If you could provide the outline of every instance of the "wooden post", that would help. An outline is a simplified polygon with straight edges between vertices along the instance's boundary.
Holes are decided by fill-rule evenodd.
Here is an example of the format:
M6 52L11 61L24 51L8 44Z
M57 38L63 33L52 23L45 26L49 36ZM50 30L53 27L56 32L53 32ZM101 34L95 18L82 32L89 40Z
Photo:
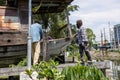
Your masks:
M43 61L48 61L49 59L49 55L47 51L47 46L48 48L47 43L47 31L46 31L48 24L48 16L47 18L46 14L41 14L42 18L45 31L44 30L43 41Z
M47 33L45 31L43 39L43 46L42 44L43 48L43 61L48 61L49 59L49 55L47 51L48 50L47 46L48 48L47 39Z
M67 18L68 26L67 25L69 32L69 37L72 37L72 33L69 20L68 11L66 7L66 14Z

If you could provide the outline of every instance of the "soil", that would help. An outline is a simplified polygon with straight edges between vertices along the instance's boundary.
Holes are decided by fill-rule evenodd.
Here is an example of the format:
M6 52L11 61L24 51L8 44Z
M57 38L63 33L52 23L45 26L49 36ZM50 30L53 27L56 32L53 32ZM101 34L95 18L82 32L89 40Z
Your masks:
M118 52L113 52L107 51L107 55L106 53L104 54L103 55L102 51L92 51L90 52L93 59L98 60L120 60L120 53Z

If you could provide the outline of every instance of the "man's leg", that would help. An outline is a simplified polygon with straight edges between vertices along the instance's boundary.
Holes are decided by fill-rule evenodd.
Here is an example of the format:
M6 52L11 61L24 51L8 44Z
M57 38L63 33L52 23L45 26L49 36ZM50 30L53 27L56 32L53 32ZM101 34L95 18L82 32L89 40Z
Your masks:
M79 44L79 51L81 59L81 61L84 61L84 51L83 53L84 46L83 48L82 44Z
M32 43L32 52L31 56L32 60L32 65L33 63L34 57L35 47L35 43Z
M86 42L84 43L85 49L84 47L85 53L89 61L93 60L91 58L91 57L88 47L88 42Z
M91 56L89 52L89 51L86 50L85 53L89 61L93 60L91 58Z
M40 53L40 42L36 42L35 45L35 50L34 55L33 64L37 64L39 59Z

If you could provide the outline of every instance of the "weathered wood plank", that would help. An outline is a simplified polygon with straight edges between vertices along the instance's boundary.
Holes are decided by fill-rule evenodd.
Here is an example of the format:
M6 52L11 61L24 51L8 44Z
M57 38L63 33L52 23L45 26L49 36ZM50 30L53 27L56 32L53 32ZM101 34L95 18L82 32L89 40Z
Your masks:
M4 46L0 46L0 63L4 63L4 62L6 59L9 60L7 59L8 57L10 61L11 59L14 63L13 59L14 60L16 61L17 60L13 57L20 58L18 57L22 56L26 57L27 55L27 44L19 45L12 45L6 46L5 47L5 43ZM47 53L51 56L54 57L52 56L56 56L60 55L61 51L62 53L70 43L71 41L71 39L66 38L63 38L59 39L53 39L48 41L47 44L47 49L48 47L47 51L48 49ZM40 56L43 56L43 50L42 41L41 43L41 52ZM0 64L0 66L2 65L4 64ZM12 43L11 41L9 44ZM18 42L14 43L16 44ZM7 42L6 44L7 45Z
M71 40L72 39L67 40L66 38L63 38L59 39L53 39L48 41L47 44L47 49L49 54L52 55L58 55L63 51L64 51L69 44L70 44ZM41 45L41 49L42 51L43 49L43 47ZM42 56L43 51L41 53Z
M100 69L110 69L110 61L106 61L102 62L94 62L93 65Z
M28 68L26 67L20 67L18 68L0 68L0 76L9 76L18 75L22 72L23 72Z
M7 16L17 16L17 8L10 7L6 7L0 6L0 15L1 15L5 16L3 15ZM6 15L6 14L7 14L8 15Z
M92 62L93 65L100 69L109 69L110 67L110 61L101 61L99 62ZM64 63L66 64L61 64L58 66L56 67L59 68L63 68L67 66L74 66L78 63ZM86 62L84 62L87 64L90 64Z
M17 32L19 33L15 32L16 33L12 32L8 33L4 32L1 32L0 37L0 46L5 46L6 44L6 47L10 45L16 45L20 44L18 45L22 44L26 44L27 42L27 33L23 32Z
M0 76L9 76L18 75L22 72L23 72L28 68L26 67L20 67L18 68L0 68ZM109 69L110 67L110 62L109 61L106 61L102 62L94 62L93 65L100 69ZM60 71L65 67L70 66L74 66L78 63L64 63L66 64L61 64L57 66L58 70L60 70Z

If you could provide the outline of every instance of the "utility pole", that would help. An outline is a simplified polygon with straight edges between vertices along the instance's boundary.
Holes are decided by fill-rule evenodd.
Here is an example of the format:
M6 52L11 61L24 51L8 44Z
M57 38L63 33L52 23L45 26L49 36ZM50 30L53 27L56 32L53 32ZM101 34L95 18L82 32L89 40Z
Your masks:
M103 44L103 34L101 29L101 47Z
M120 44L119 41L119 27L116 27L117 31L117 36L118 46L118 50L120 50L119 45Z
M113 32L114 44L114 48L116 51L117 46L116 48L116 43L115 34L115 30L114 28Z
M104 43L106 46L106 38L105 27L104 30Z
M28 41L27 48L28 46L27 53L27 60L28 58L27 66L29 70L31 67L31 45L32 47L31 41L31 37L30 33L31 27L30 29L31 23L31 13L32 15L31 10L32 12L31 3L33 1L29 0L28 3L29 1L28 5L29 3L28 7L29 11L28 9L29 13L28 11L29 19L27 20L29 20L28 24L29 22L29 30L28 37Z
M112 48L112 37L111 33L110 22L108 22L109 31L109 35L110 41L109 39L110 45L111 50Z
M101 29L101 50L102 54L104 54L103 47L102 49L103 45L103 34Z

